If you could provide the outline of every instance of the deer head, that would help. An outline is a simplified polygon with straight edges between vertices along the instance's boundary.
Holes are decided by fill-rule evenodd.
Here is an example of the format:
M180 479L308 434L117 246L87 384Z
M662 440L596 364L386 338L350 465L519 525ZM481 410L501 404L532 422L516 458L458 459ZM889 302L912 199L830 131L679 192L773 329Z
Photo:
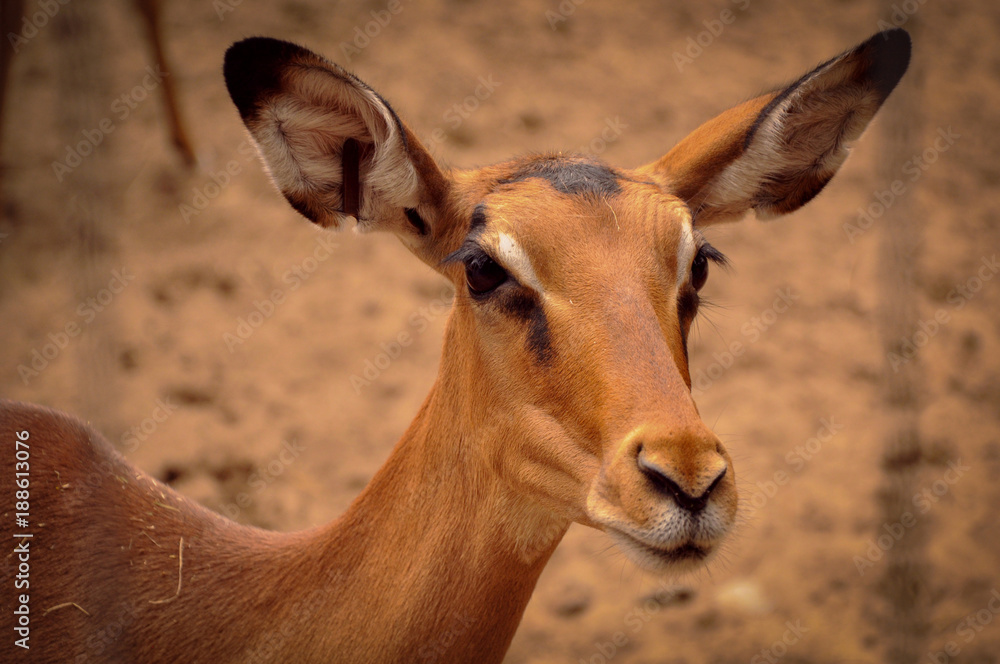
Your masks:
M225 74L229 91L278 189L298 212L322 227L394 232L411 252L455 284L457 297L448 323L441 371L434 391L446 402L456 437L435 444L472 447L452 450L450 457L500 479L518 499L514 530L538 515L595 526L608 532L636 562L654 570L683 569L701 562L717 550L738 512L735 474L729 454L701 417L691 395L687 341L711 265L726 262L701 232L709 225L742 219L752 209L760 219L791 213L820 193L908 66L910 43L905 31L892 29L815 68L789 86L746 101L702 125L659 160L633 170L614 167L588 156L557 154L530 156L475 170L443 170L382 97L340 67L301 47L258 37L237 43L226 53Z

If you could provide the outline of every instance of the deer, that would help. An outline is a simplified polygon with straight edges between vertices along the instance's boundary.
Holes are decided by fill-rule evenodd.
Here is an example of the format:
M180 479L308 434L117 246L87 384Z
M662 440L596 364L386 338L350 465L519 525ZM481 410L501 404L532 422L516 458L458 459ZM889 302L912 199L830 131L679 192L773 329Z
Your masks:
M616 168L586 154L535 154L472 170L443 169L382 97L345 69L298 45L260 36L237 42L226 52L223 73L230 96L276 188L302 216L324 228L395 233L409 251L452 283L457 294L445 326L442 359L434 386L386 461L342 516L326 525L299 532L273 532L230 521L187 498L127 462L103 437L78 419L40 405L1 402L3 528L14 530L4 575L4 607L5 650L33 662L501 662L543 569L571 522L602 530L640 568L662 575L683 574L709 563L731 532L739 506L731 455L701 418L692 396L687 343L711 265L727 260L705 237L705 228L754 214L763 220L796 211L823 190L908 67L911 45L907 32L893 28L810 70L794 83L744 101L701 125L658 160L635 169Z

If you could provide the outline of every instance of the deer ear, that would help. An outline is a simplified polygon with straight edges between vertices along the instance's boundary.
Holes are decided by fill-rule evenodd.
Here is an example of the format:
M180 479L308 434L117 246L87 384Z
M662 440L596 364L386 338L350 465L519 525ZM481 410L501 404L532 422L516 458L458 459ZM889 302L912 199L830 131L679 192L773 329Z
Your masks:
M340 228L350 216L356 218L360 231L385 230L396 232L413 249L421 236L433 235L433 223L443 216L439 208L448 182L429 154L377 93L344 69L303 48L287 42L265 38L250 38L232 45L225 55L224 72L227 88L277 187L296 210L320 226Z
M661 159L638 170L669 192L686 201L693 211L695 222L702 225L739 219L752 208L762 220L794 211L817 195L845 161L852 142L858 139L908 67L911 47L910 38L904 30L894 29L874 35L869 40L817 67L786 88L754 98L719 115L694 131Z

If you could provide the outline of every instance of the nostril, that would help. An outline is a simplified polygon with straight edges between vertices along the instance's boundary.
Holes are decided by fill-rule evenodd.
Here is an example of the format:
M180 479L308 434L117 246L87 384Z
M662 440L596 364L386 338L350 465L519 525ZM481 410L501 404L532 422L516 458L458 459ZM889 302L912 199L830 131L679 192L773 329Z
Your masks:
M678 506L693 513L699 512L705 508L712 493L722 480L728 470L724 466L705 490L696 496L681 487L670 475L670 471L651 461L642 454L642 449L640 445L637 460L638 467L643 474L659 491L672 498Z
M712 482L706 490L705 494L710 494L719 484L723 479L727 473L728 468L727 466L723 466L720 471Z

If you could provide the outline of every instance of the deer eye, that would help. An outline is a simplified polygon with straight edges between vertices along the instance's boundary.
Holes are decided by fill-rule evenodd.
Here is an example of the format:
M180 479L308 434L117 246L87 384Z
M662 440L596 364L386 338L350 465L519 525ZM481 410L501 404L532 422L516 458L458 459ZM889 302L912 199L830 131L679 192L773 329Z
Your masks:
M704 253L699 251L695 257L691 269L691 284L695 291L700 291L707 281L708 275L708 259Z
M497 263L484 253L472 257L465 263L467 283L470 293L474 295L485 295L498 287L508 279L508 273Z

